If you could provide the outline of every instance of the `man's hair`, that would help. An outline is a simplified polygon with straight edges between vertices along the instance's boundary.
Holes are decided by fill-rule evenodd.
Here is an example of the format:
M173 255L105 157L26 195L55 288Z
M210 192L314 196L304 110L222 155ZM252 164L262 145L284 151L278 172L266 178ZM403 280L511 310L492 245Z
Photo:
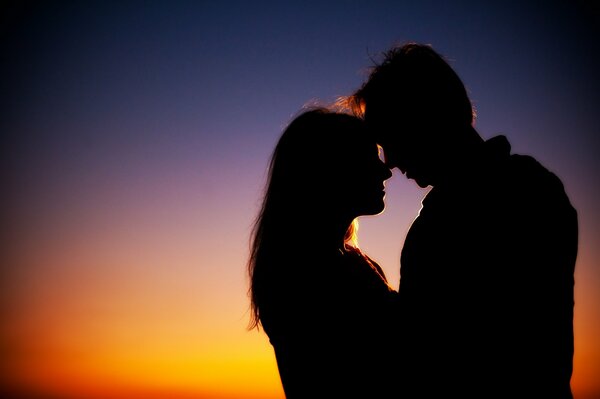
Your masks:
M418 118L440 118L455 123L461 123L473 124L475 114L464 84L446 60L429 45L410 42L400 46L394 47L383 53L383 61L374 65L366 82L352 95L345 99L345 103L355 115L363 117L367 106L390 106L399 107L398 112Z

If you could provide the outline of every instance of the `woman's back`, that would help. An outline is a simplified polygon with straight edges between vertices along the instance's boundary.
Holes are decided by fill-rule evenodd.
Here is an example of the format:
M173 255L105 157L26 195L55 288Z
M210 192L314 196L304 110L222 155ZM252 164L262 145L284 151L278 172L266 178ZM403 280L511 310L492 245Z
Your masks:
M346 252L313 253L309 256L291 256L286 266L279 269L292 272L287 276L280 276L285 283L265 290L264 295L269 299L261 309L261 322L274 348L283 385L287 398L308 397L325 393L337 395L364 393L374 398L384 395L388 378L393 377L396 355L390 352L390 344L396 333L394 313L398 294L389 287L379 266L354 249Z

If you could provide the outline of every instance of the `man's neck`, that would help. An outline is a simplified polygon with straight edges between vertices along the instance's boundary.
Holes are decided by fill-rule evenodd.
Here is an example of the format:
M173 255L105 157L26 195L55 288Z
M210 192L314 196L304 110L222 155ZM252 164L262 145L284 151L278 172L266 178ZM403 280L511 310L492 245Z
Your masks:
M466 131L461 132L451 155L451 160L448 161L448 167L443 172L439 181L433 186L440 188L452 187L458 185L470 184L476 179L484 161L484 147L485 141L473 127L469 126Z

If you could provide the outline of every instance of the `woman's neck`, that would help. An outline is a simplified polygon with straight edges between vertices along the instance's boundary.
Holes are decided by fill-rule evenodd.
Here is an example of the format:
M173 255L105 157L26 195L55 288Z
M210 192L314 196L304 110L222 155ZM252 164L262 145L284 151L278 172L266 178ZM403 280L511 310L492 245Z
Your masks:
M319 227L311 236L311 242L316 246L324 250L335 250L345 252L347 248L346 245L346 234L352 222L352 219L349 220L345 219L327 225L323 223L319 225Z

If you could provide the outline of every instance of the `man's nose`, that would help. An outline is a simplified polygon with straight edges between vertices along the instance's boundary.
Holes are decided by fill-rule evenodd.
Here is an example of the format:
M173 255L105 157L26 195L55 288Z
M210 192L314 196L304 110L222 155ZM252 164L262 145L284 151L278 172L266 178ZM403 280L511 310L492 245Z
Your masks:
M394 169L394 168L398 168L404 175L406 172L406 170L405 165L402 164L394 160L395 161L393 161L388 158L386 158L384 163L385 165L390 171Z
M379 163L380 167L380 170L382 174L384 180L387 179L389 179L392 175L392 173L391 168L387 167L389 166L383 162L381 162Z

